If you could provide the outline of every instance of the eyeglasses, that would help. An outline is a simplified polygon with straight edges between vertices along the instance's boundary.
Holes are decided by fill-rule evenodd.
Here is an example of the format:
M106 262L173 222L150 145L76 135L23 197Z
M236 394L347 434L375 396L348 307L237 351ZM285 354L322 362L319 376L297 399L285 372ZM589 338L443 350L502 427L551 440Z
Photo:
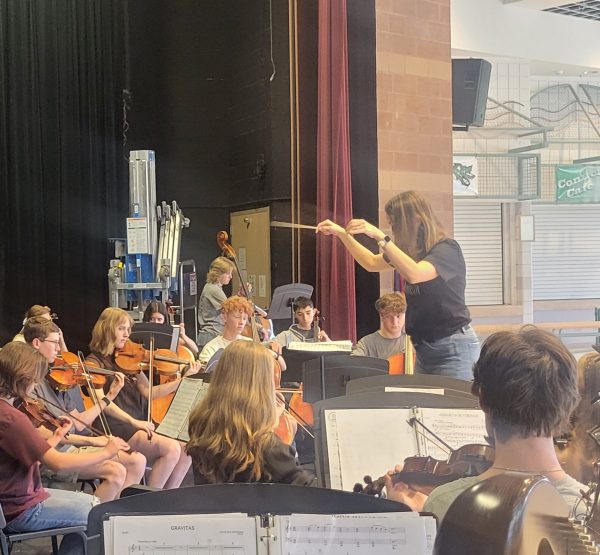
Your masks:
M53 340L45 339L41 341L43 342L47 342L52 343L54 344L56 348L60 348L61 346L60 340Z

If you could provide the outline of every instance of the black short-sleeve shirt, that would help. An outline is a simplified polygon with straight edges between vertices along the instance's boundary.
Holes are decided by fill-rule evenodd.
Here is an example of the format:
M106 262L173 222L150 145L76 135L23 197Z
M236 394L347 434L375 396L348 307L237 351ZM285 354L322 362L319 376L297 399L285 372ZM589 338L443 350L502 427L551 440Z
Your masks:
M465 303L466 270L464 258L459 244L451 239L445 239L436 244L423 259L433 264L439 276L431 280L415 284L406 283L405 293L407 302L406 323L406 330L416 344L422 340L433 341L450 335L459 329L469 324L471 320L469 311Z

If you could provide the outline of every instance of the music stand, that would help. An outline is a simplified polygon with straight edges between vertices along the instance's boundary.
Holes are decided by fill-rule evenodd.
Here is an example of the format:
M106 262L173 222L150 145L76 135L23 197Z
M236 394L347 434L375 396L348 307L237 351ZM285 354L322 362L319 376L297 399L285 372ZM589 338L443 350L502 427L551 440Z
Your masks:
M306 402L313 403L325 399L346 395L346 384L353 379L379 375L388 373L389 364L387 360L363 356L339 355L333 356L314 358L305 362L303 370L303 397Z
M293 283L277 287L274 291L267 315L267 319L274 320L291 318L293 323L294 317L294 312L293 303L297 297L301 297L312 298L313 286L300 283Z
M150 342L150 337L154 335L155 343L155 349L167 349L176 352L178 345L180 328L169 325L161 324L150 322L135 323L130 334L130 338L133 342L143 344L145 348L149 348Z

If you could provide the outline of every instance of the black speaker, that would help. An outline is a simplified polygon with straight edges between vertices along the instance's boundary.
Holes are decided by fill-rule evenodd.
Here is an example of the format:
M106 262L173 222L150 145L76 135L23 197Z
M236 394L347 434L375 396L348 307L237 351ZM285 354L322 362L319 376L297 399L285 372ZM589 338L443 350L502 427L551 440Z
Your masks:
M469 58L467 59L452 59L452 109L453 115L452 119L453 125L466 127L471 126L482 127L484 122L491 70L491 63L482 59Z

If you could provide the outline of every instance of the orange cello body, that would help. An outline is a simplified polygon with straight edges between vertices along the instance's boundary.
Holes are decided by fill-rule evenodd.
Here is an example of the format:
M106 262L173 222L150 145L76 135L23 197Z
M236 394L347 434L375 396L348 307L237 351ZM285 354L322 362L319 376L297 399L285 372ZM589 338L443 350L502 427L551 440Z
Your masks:
M414 374L414 366L416 359L416 353L409 336L405 335L405 349L404 351L391 356L388 358L389 366L389 375L406 374Z
M314 426L313 408L312 404L304 401L303 398L303 389L301 384L299 391L292 394L289 404L290 411L293 416L301 421L303 425L311 427Z
M273 430L276 436L284 443L291 446L297 431L297 421L284 409L279 418L279 421L277 425ZM285 407L285 399L280 391L277 391L280 387L281 383L281 367L275 361L274 368L274 384L276 389L276 393L277 401Z
M158 423L162 421L169 407L174 396L174 392L162 397L152 399L152 420ZM178 359L186 360L190 364L194 362L195 358L191 350L180 344L176 354ZM164 375L166 374L160 374L157 386L176 379L176 374Z

